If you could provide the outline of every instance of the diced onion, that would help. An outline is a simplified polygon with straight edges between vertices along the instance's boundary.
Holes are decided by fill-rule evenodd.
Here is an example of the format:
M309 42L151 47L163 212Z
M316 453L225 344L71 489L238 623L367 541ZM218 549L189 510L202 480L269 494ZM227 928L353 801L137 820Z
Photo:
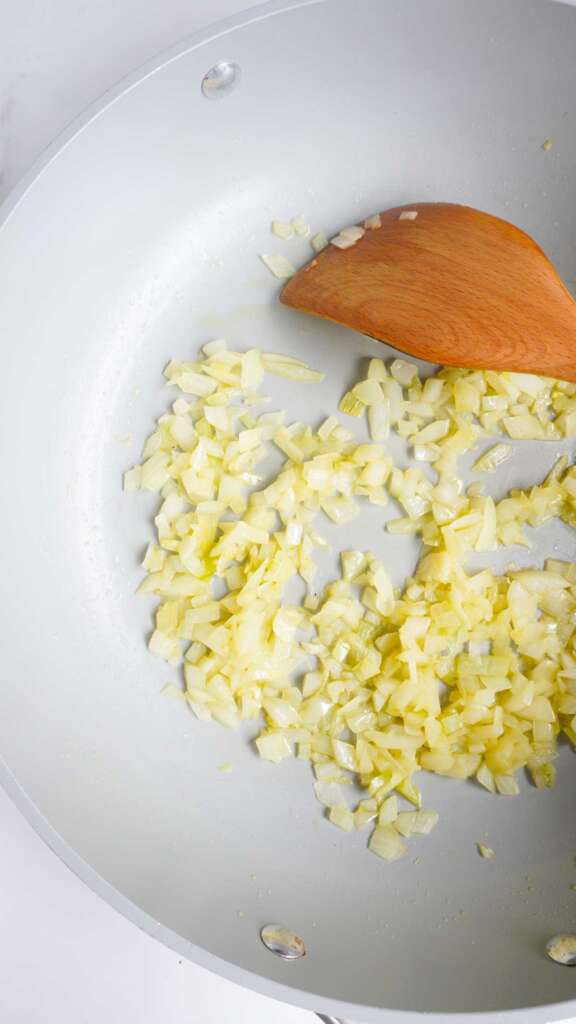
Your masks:
M296 235L303 237L308 237L310 234L310 226L302 214L292 219L291 225Z
M398 809L398 801L396 796L392 796L383 801L378 814L378 825L381 826L392 824L397 820L399 814Z
M495 782L498 793L502 795L518 795L520 791L517 783L513 776L501 775L497 775L495 778Z
M412 835L416 822L418 812L413 811L411 812L400 812L394 822L394 827L403 837L407 838Z
M330 239L330 244L340 249L348 249L355 245L359 238L352 237L342 232Z
M491 848L484 844L480 842L477 845L478 851L481 857L485 859L493 859L495 856L495 851Z
M326 248L328 244L328 240L323 232L317 232L312 236L311 240L311 244L315 252L318 253L322 251Z
M283 735L276 733L261 736L255 741L261 758L277 763L291 755L292 751L291 747L287 739Z
M530 545L524 529L538 528L554 517L576 526L576 469L565 456L556 460L543 482L495 500L477 484L464 489L458 462L485 438L506 432L513 442L496 444L477 459L474 470L491 473L525 440L555 440L576 434L576 386L526 374L444 368L421 382L416 365L405 359L371 359L364 376L342 397L339 410L355 418L366 412L372 443L359 442L330 414L317 429L287 421L283 413L256 411L265 372L303 383L323 380L323 374L295 357L257 351L233 352L218 338L204 346L201 360L167 364L165 378L182 393L159 420L144 448L142 463L124 474L124 489L157 492L156 537L146 550L139 592L155 595L159 602L148 647L173 666L183 663L184 689L175 693L199 719L234 729L243 721L264 720L255 746L262 759L275 763L295 754L313 766L316 796L343 831L374 827L369 848L384 860L395 861L407 851L404 840L431 832L439 819L435 811L423 810L415 775L420 769L456 779L474 778L489 794L517 795L517 772L527 767L536 788L553 788L558 737L562 733L576 747L576 567L554 557L542 567L469 570L468 559L505 545ZM316 552L328 546L320 531L324 517L344 525L360 515L364 501L383 507L392 497L402 514L386 521L387 533L417 537L425 547L413 574L398 591L381 561L365 549L342 551L339 576L325 586L316 586ZM398 467L383 445L392 429L409 444L413 456L406 468ZM286 589L300 577L308 591L301 604L288 602ZM274 477L261 466L274 446L284 461ZM343 788L354 780L365 795L349 808ZM341 232L346 246L363 235L364 227ZM495 853L479 843L479 854L490 859Z
M413 364L401 359L395 359L392 363L390 369L392 376L398 383L404 387L409 387L418 374L417 367Z
M340 236L347 239L350 239L354 242L359 241L363 237L365 233L365 229L357 225L353 225L348 227L343 228L340 232Z
M439 816L437 812L432 810L421 810L417 812L415 821L412 829L413 834L428 835L435 827L439 820Z
M354 827L354 816L350 810L346 807L340 806L335 806L330 809L329 816L329 820L343 830L349 833Z
M336 807L346 807L343 793L340 785L330 782L316 782L314 785L315 794L319 802L330 809Z
M279 279L286 279L292 277L295 273L295 269L292 263L281 254L261 254L260 258L275 277Z
M386 861L391 862L398 860L407 853L407 847L403 840L394 827L387 825L382 827L378 826L374 831L369 841L369 847L371 851Z
M379 212L367 218L363 223L364 228L369 230L374 229L381 227L381 218Z
M276 219L272 221L271 228L273 234L282 239L286 240L292 238L294 234L294 226L293 222Z
M513 455L513 450L511 446L506 444L497 444L488 449L474 464L473 469L478 472L493 472Z

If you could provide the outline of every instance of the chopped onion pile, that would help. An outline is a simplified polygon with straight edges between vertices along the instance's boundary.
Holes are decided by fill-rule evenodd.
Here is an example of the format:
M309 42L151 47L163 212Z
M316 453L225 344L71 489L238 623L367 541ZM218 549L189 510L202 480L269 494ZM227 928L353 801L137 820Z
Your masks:
M354 417L366 413L373 443L357 443L334 415L315 431L302 423L286 423L284 412L258 412L265 399L259 393L266 371L307 383L323 376L292 357L251 351L233 352L220 339L207 345L199 362L169 364L164 374L182 392L146 442L143 462L125 475L125 489L159 492L162 500L155 520L158 541L149 545L143 564L148 573L139 590L161 598L149 648L175 666L184 660L185 698L197 716L235 729L243 720L265 718L256 746L262 758L275 763L295 754L313 765L316 795L334 824L345 830L372 828L369 849L390 862L406 853L406 840L431 832L439 816L422 808L416 773L423 770L460 779L474 777L488 792L507 796L519 793L515 775L525 766L540 789L554 786L556 742L561 731L576 745L576 566L550 558L543 569L466 572L468 554L512 544L529 545L523 530L557 516L576 526L576 469L560 458L544 482L528 491L513 491L499 503L462 483L457 473L459 456L501 431L520 439L559 439L576 434L576 386L522 374L445 369L422 381L414 363L371 359L366 376L341 399L340 410ZM417 533L423 541L423 557L401 593L393 587L385 565L370 551L342 551L340 576L315 594L315 550L328 546L319 532L321 512L337 525L357 518L364 500L383 507L391 496L400 504L403 515L386 523L389 533ZM410 443L415 463L401 470L383 446L391 429ZM279 473L265 487L258 469L273 444L285 457ZM482 456L475 468L491 472L510 455L509 446L500 443ZM309 590L302 604L286 603L285 587L299 575ZM352 782L364 789L362 800L352 800ZM435 479L419 463L431 464Z

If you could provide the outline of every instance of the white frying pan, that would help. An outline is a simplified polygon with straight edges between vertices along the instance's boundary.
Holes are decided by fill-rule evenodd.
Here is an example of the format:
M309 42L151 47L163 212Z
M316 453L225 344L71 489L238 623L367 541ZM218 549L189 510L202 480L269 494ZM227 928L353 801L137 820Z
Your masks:
M66 137L4 207L0 232L0 318L2 393L0 412L3 642L0 729L3 783L44 838L87 883L134 922L194 961L242 984L344 1020L412 1024L418 1021L545 1022L576 1015L576 973L545 959L544 944L553 933L576 930L576 808L574 755L562 750L557 790L543 793L526 785L516 801L493 798L473 785L430 777L424 780L425 803L441 811L441 824L418 851L421 858L387 865L365 850L366 835L344 836L322 819L304 762L268 765L254 757L247 735L200 723L180 703L160 697L161 686L175 675L145 649L152 608L134 594L154 501L120 492L121 472L139 458L140 442L170 398L159 376L168 357L189 358L201 342L223 333L235 344L291 352L328 371L325 383L305 391L285 383L271 393L293 416L314 422L329 411L364 355L383 351L376 343L277 306L277 285L257 257L271 245L269 219L302 213L328 233L377 209L414 200L460 200L512 220L537 238L570 286L576 276L576 9L542 0L306 0L274 3L192 39L128 80ZM413 567L415 550L407 540L386 539L376 509L347 532L346 543L378 550L399 583ZM258 937L261 926L278 921L300 934L308 956L286 963L267 950ZM556 452L544 443L524 446L508 485L540 479ZM573 558L576 539L569 529L541 531L533 560L552 550ZM489 864L476 855L474 843L486 835L498 854ZM219 62L229 62L210 78L206 97L202 79ZM289 252L296 262L305 260L307 242ZM230 776L217 771L223 760L235 765Z

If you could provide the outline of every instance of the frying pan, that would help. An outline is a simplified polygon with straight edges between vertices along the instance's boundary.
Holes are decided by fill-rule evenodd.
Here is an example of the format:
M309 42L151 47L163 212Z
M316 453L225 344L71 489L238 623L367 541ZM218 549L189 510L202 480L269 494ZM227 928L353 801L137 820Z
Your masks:
M557 790L543 793L525 785L515 802L490 796L469 783L425 777L425 805L441 812L440 825L411 858L388 866L366 851L364 835L342 835L322 819L305 763L264 764L254 754L249 729L236 733L194 720L183 704L162 698L161 687L178 675L145 649L153 609L134 593L155 504L149 496L121 494L121 472L139 458L140 443L170 399L160 374L168 357L192 358L200 343L223 334L234 344L289 352L326 371L325 382L308 390L283 381L269 393L292 417L318 423L357 372L360 358L384 351L377 343L278 306L277 285L257 256L271 248L270 219L302 213L327 233L383 208L417 199L463 201L514 221L537 238L570 286L576 276L576 11L567 5L533 0L301 0L272 3L193 38L132 76L69 131L3 208L0 242L2 541L3 676L0 697L1 781L39 833L84 881L136 924L190 959L236 982L343 1020L413 1024L418 1021L545 1022L576 1015L576 974L545 959L547 937L576 927L576 809L573 753L562 748ZM399 585L415 563L416 548L412 540L386 537L376 508L347 529L346 545L377 550ZM506 488L541 479L557 451L544 443L520 445ZM559 525L539 532L533 552L513 554L518 564L575 555L574 533ZM278 921L304 938L308 956L285 963L259 941L260 928ZM474 852L477 840L488 840L498 855L488 863ZM297 240L288 254L297 264L307 258L308 243ZM223 761L233 762L232 774L217 771Z

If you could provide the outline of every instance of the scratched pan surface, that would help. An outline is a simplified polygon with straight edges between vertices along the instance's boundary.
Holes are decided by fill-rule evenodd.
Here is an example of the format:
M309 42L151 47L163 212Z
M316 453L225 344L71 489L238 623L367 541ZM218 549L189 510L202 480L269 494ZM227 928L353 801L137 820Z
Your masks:
M270 393L292 416L315 423L330 410L365 356L383 353L377 343L277 306L277 285L257 257L271 246L269 219L302 212L327 233L382 208L416 199L463 201L516 221L548 251L570 286L576 276L576 10L561 4L513 0L335 0L272 5L197 38L135 76L87 117L5 207L0 243L2 537L0 737L4 783L39 831L77 873L129 918L193 960L263 992L351 1020L416 1022L421 1014L539 1022L576 1015L576 973L547 962L542 949L547 936L576 927L576 808L573 754L562 749L557 791L545 794L525 785L516 801L496 800L470 784L424 777L425 804L440 810L441 824L406 860L389 866L365 851L366 835L345 836L323 821L304 762L270 766L255 758L245 733L202 724L159 690L177 675L145 650L152 608L134 593L155 502L120 492L120 473L138 458L140 441L170 398L159 374L169 356L188 358L209 338L225 334L233 344L287 351L326 371L325 383L308 389L277 381ZM400 583L413 566L417 551L409 540L386 537L378 509L346 529L346 545L373 547ZM277 919L300 933L309 947L306 959L287 965L268 953L257 938L260 926ZM500 487L540 480L561 445L522 444ZM217 102L204 99L200 86L204 72L221 59L237 62L242 80ZM530 558L574 555L576 539L566 528L541 529ZM477 857L474 843L484 837L498 852L490 864ZM307 242L282 249L297 262L306 258ZM217 771L223 760L235 765L230 776Z

